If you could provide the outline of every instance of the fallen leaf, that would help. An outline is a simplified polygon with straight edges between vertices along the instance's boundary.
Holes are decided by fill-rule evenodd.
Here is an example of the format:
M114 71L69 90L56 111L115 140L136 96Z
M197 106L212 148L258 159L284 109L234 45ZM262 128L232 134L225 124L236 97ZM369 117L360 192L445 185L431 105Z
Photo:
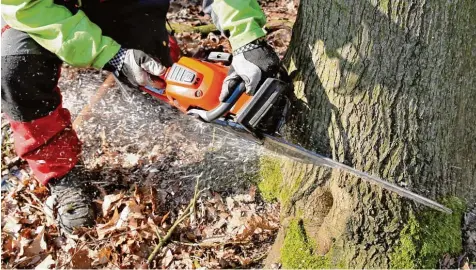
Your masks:
M131 200L127 202L127 206L125 206L130 208L130 212L129 216L132 218L138 219L142 219L145 218L142 213L142 206L137 204L134 200Z
M170 215L170 211L168 212L163 216L161 221L160 224L161 225L163 225L166 220L169 216Z
M249 193L248 193L250 196L253 202L254 201L255 201L256 192L257 188L255 185L252 185L250 188Z
M231 212L231 217L228 221L227 231L231 231L236 228L242 226L246 223L247 219L247 217L246 216L242 216L242 212L240 209L236 209L232 211Z
M242 266L246 266L250 264L251 262L252 264L252 259L247 257L244 258L240 256L235 256L235 259L236 257Z
M115 203L122 199L124 196L123 192L118 194L113 194L105 196L103 201L102 206L103 216L105 217L109 214L109 210L111 209L113 203Z
M49 193L49 191L47 187L43 185L39 185L34 189L32 191L33 194L40 198L42 198L46 197Z
M19 218L18 218L11 216L7 216L6 218L4 228L3 226L2 231L9 233L14 234L18 233L21 229L22 228L22 224L19 223Z
M106 248L102 248L98 253L97 251L97 256L96 260L91 264L94 266L96 266L104 264L108 262L112 252L110 248L108 247L104 247Z
M120 218L120 216L117 209L116 210L115 208L113 217L105 224L99 224L96 226L96 230L98 235L98 239L102 239L108 234L114 231L116 231L116 225L118 222Z
M155 212L157 208L157 200L158 196L157 191L155 188L151 187L140 187L136 185L134 196L139 204L147 204L151 203L152 211Z
M91 267L92 260L88 257L89 252L87 249L83 249L79 251L78 251L71 256L73 256L71 260L71 267L75 269L90 269Z
M173 258L174 258L172 253L170 249L167 249L167 251L163 259L162 260L162 267L168 267L173 260Z
M252 195L248 194L240 194L233 197L233 200L237 202L253 202L255 198ZM228 202L228 197L227 199L227 204Z
M53 260L52 255L48 255L42 262L35 267L35 270L44 269L52 269L56 262Z
M257 215L252 215L246 222L245 227L241 229L239 233L237 235L237 239L241 240L245 239L254 234L257 229L268 230L272 231L278 229L278 225L268 221Z
M229 211L231 211L235 206L235 200L234 202L233 198L229 197L226 198L226 203Z
M140 158L140 156L136 154L129 153L128 152L124 158L124 166L125 168L137 166L139 162Z
M2 256L9 257L13 256L15 258L20 248L20 241L19 241L8 235L7 237L3 236L4 242L2 250L3 252ZM7 238L6 240L4 239Z
M30 257L34 255L37 255L47 250L47 245L44 238L45 227L43 226L39 226L36 231L36 235L32 242L29 245L24 251L24 255L28 257Z

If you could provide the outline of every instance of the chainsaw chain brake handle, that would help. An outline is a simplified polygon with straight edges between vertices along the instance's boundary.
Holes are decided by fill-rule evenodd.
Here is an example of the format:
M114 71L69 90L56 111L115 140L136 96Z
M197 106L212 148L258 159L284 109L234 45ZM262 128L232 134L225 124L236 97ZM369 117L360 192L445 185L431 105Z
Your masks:
M150 74L149 73L149 77L147 81L147 86L152 87L156 89L162 89L166 87L165 79L165 75L163 76L157 76Z
M187 115L193 115L197 116L202 120L206 122L211 122L219 118L229 112L238 100L241 95L246 91L245 82L241 82L233 91L231 95L224 101L220 103L217 107L209 111L197 109L192 109L188 111Z

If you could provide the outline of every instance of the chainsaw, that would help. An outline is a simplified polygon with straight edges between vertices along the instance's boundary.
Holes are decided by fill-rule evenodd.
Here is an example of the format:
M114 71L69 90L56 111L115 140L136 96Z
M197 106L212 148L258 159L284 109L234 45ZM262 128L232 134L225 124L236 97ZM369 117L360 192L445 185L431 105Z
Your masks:
M219 101L222 84L227 74L233 55L222 52L211 52L206 59L199 59L188 57L182 57L167 70L161 84L153 83L147 86L141 87L143 91L169 104L184 113L192 116L204 122L217 124L222 127L226 127L245 135L244 137L257 143L272 151L301 162L338 169L357 176L364 180L434 209L447 213L453 213L450 209L432 200L387 181L308 150L300 146L288 142L281 137L279 132L283 125L285 116L290 103L289 94L292 88L289 78L283 68L274 78L266 79L252 97L247 94L243 83L237 86L228 98L224 102Z

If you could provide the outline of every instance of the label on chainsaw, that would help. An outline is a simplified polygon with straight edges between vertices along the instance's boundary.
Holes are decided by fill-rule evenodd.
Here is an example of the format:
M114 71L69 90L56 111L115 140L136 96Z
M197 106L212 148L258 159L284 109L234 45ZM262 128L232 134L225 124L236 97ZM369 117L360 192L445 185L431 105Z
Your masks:
M167 76L167 80L185 84L193 84L194 79L195 79L197 74L193 71L185 67L178 64L174 64L169 72Z

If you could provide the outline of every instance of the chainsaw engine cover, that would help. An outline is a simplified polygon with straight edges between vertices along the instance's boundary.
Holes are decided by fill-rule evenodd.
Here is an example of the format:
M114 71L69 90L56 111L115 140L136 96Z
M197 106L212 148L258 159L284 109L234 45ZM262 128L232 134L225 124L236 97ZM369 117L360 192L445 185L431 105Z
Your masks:
M220 105L219 97L221 92L222 84L228 72L229 67L220 64L203 61L187 57L183 57L169 69L165 78L166 88L162 95L169 103L186 113L192 109L199 109L207 111L212 110ZM229 112L235 115L241 107L251 98L247 95L242 95L238 100L235 105Z
M285 92L289 87L287 83L278 79L272 78L268 78L261 86L252 98L240 111L237 115L237 122L250 131L254 133L258 131L263 131L267 133L271 132L270 128L273 129L267 124L275 125L277 122L274 116L278 113L282 111L281 107ZM269 123L261 123L264 121Z

